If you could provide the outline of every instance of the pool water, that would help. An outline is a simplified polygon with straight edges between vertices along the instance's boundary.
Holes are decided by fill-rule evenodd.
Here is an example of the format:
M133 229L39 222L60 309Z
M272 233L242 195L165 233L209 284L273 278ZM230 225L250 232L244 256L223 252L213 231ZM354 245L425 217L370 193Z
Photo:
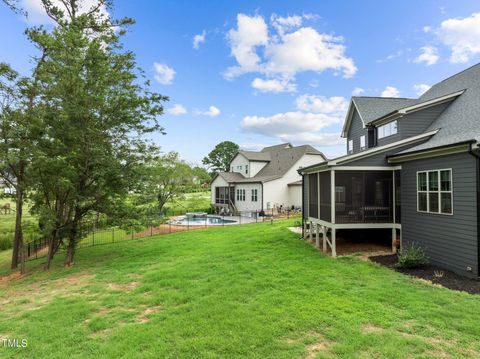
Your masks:
M208 216L206 217L189 217L191 218L183 217L179 217L174 219L170 222L171 224L180 225L217 225L232 224L239 223L235 220L231 219L225 219L221 217L213 216Z

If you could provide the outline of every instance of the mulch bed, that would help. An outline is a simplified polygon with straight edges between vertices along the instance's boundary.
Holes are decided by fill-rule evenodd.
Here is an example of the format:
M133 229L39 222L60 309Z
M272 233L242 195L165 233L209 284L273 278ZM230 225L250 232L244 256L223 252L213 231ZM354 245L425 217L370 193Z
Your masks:
M382 255L380 256L372 256L368 258L374 262L408 275L426 280L452 290L463 291L473 294L480 294L480 280L464 277L451 271L447 270L431 265L429 265L423 268L413 269L406 269L396 268L395 265L397 261L397 255ZM438 274L444 274L441 276Z

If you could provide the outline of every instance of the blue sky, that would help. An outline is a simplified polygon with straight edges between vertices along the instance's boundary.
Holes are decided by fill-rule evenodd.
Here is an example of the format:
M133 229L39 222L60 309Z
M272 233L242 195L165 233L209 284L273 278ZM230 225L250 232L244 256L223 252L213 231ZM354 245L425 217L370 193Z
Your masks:
M330 157L346 152L340 134L346 107L352 94L371 96L416 97L429 86L480 61L480 3L473 1L334 1L184 1L136 1L116 0L112 15L116 17L130 16L137 21L124 39L125 48L135 51L139 64L151 79L154 90L171 97L161 121L168 134L153 136L164 151L176 150L187 161L197 163L220 141L231 140L248 150L288 141L294 144L312 144ZM48 22L38 6L38 0L22 0L30 15L28 22L2 5L0 9L0 61L5 61L21 72L27 72L31 66L29 58L36 50L24 39L23 32L28 25Z

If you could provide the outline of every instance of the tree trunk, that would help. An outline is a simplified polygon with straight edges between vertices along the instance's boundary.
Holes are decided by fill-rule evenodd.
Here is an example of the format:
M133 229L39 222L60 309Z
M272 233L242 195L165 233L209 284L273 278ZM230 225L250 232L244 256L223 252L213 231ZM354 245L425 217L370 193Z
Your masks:
M47 257L47 261L45 265L45 269L47 270L50 269L51 262L53 258L55 251L57 232L57 230L54 230L50 239L49 242L48 252Z
M20 258L20 251L22 250L23 244L22 218L23 212L23 199L24 195L23 190L23 184L21 183L19 178L17 183L16 190L16 211L15 232L12 255L11 269L16 269L18 266Z
M64 262L64 265L68 267L73 265L74 263L74 257L77 241L77 228L78 224L77 223L73 223L70 232L69 236L69 240L67 249Z

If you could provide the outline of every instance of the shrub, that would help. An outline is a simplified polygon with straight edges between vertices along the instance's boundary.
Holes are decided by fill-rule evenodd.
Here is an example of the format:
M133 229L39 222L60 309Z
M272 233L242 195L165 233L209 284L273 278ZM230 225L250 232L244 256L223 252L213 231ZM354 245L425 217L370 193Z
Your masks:
M414 268L418 268L426 266L429 262L429 260L425 253L425 252L422 246L412 241L411 243L403 247L398 253L398 261L396 265L399 268L410 269Z

